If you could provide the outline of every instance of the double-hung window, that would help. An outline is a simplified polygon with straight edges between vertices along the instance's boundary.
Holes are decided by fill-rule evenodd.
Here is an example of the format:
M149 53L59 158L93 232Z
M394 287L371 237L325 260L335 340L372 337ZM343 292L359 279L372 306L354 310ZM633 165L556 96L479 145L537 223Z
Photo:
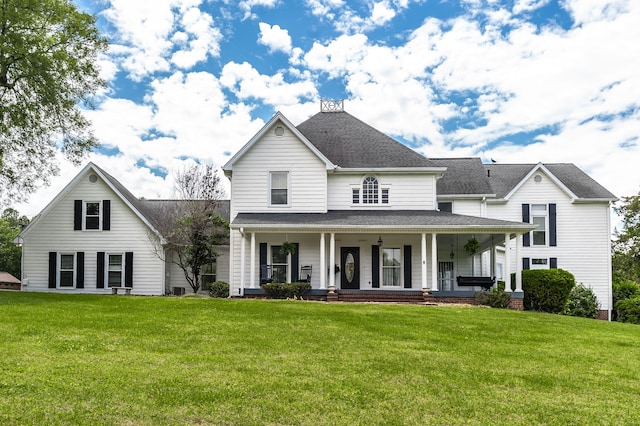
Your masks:
M121 254L109 254L108 257L107 279L108 287L120 287L124 286L124 264L123 260L124 256Z
M204 265L201 270L201 284L203 290L209 290L211 284L213 284L216 280L216 272L217 268L216 259L213 259L211 263Z
M100 230L100 220L101 202L84 202L84 224L85 222L84 230Z
M539 226L532 231L532 238L534 246L541 246L547 244L547 204L532 204L531 206L532 224Z
M76 272L75 268L76 264L75 258L75 254L59 254L58 281L58 286L61 288L71 288L75 287L75 278Z
M283 283L287 282L288 272L288 258L290 257L282 252L282 246L271 246L272 270L272 276L273 282L279 283Z
M285 171L274 171L270 173L270 205L276 206L285 205L289 205L289 195L288 191L289 183L289 173Z
M383 256L382 269L383 286L400 287L401 285L401 248L383 248L382 251Z

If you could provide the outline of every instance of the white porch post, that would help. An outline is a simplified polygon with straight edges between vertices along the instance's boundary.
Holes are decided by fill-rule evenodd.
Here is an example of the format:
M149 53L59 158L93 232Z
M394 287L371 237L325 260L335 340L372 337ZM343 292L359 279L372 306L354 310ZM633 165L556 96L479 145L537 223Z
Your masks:
M329 267L329 290L334 292L335 288L335 274L333 269L335 264L335 233L332 232L330 235L330 244Z
M522 285L522 263L521 250L523 237L521 233L516 236L516 287L515 292L523 292Z
M256 278L255 267L256 269L255 260L255 249L256 239L255 232L251 232L250 253L250 288L255 289L256 287Z
M510 265L511 257L510 252L511 240L511 236L508 232L505 236L505 263L504 267L505 281L505 292L511 292L511 278Z
M427 278L427 250L426 237L426 233L421 233L421 257L422 265L421 263L422 271L422 287L423 291L428 289Z
M325 237L325 233L320 233L320 248L319 246L320 254L320 289L326 289L326 260Z
M438 270L437 263L437 237L435 233L432 234L431 243L431 279L432 283L431 284L431 288L434 292L439 290L438 285L438 278L437 274Z
M245 271L246 267L246 256L245 251L246 247L245 236L243 230L244 229L240 229L241 243L241 258L240 281L240 294L244 296L244 290L246 286L245 275L246 275Z

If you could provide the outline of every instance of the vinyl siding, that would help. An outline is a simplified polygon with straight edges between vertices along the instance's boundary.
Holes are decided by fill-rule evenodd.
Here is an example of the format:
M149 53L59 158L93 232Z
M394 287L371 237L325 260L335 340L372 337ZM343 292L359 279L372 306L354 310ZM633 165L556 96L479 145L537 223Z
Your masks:
M514 194L506 205L488 205L489 216L508 220L522 221L522 204L544 204L555 203L557 207L557 246L538 246L522 247L521 252L522 257L535 258L558 258L558 267L574 274L577 283L581 283L594 289L603 310L609 309L611 285L610 256L610 209L608 203L572 203L570 198L545 175L540 173L544 177L538 184L531 178ZM515 244L512 244L510 256L510 270L515 272Z
M167 293L173 294L173 287L182 287L185 289L185 293L191 293L192 289L185 277L182 269L176 264L172 262L168 262L167 267ZM227 282L229 281L229 246L221 246L216 249L218 254L216 269L216 280ZM206 293L206 291L200 290L200 293Z
M379 208L401 210L434 210L437 206L435 192L435 176L423 174L417 175L393 174L336 174L328 176L328 208L331 210ZM352 203L352 187L360 185L366 176L375 176L378 180L380 187L389 188L389 205L383 204L369 205Z
M24 287L24 291L53 291L83 293L110 293L111 289L96 289L97 252L118 253L133 252L133 294L160 295L164 293L163 279L164 264L155 253L148 228L114 192L101 179L91 184L85 175L79 180L77 185L65 194L35 225L24 238L23 255L24 278L28 279L28 285ZM48 289L48 252L85 253L84 282L84 289ZM107 199L111 200L111 231L74 231L74 200L100 201Z
M277 137L272 130L267 131L262 139L256 142L234 165L231 188L231 219L239 212L325 212L327 208L326 194L327 180L326 166L310 149L299 140L285 127L285 132L283 136ZM270 206L269 191L269 171L289 171L289 206ZM274 126L280 125L276 122Z

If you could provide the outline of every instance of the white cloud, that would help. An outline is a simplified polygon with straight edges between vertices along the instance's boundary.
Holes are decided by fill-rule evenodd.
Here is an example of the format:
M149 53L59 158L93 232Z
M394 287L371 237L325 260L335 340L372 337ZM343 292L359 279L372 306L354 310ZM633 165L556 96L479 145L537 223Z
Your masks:
M550 0L516 0L512 10L514 14L518 14L524 12L529 12L540 8L548 4Z
M239 8L244 11L244 15L243 20L256 17L255 13L252 10L256 7L274 8L279 4L281 0L243 0L238 3Z
M272 52L280 51L290 55L292 48L292 41L287 30L282 28L278 25L274 25L272 26L266 23L261 22L259 23L260 33L258 42L268 47L271 53Z

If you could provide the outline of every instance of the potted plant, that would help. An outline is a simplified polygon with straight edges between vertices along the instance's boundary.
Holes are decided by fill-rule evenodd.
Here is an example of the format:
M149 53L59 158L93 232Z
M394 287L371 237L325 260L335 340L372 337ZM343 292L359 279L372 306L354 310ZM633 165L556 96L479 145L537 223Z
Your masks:
M478 251L480 247L479 243L475 237L475 236L470 239L467 242L464 246L465 251L471 256L475 255L477 251Z
M295 253L295 248L296 250L295 244L291 242L286 241L281 244L281 248L280 250L281 254L286 256L287 255Z

